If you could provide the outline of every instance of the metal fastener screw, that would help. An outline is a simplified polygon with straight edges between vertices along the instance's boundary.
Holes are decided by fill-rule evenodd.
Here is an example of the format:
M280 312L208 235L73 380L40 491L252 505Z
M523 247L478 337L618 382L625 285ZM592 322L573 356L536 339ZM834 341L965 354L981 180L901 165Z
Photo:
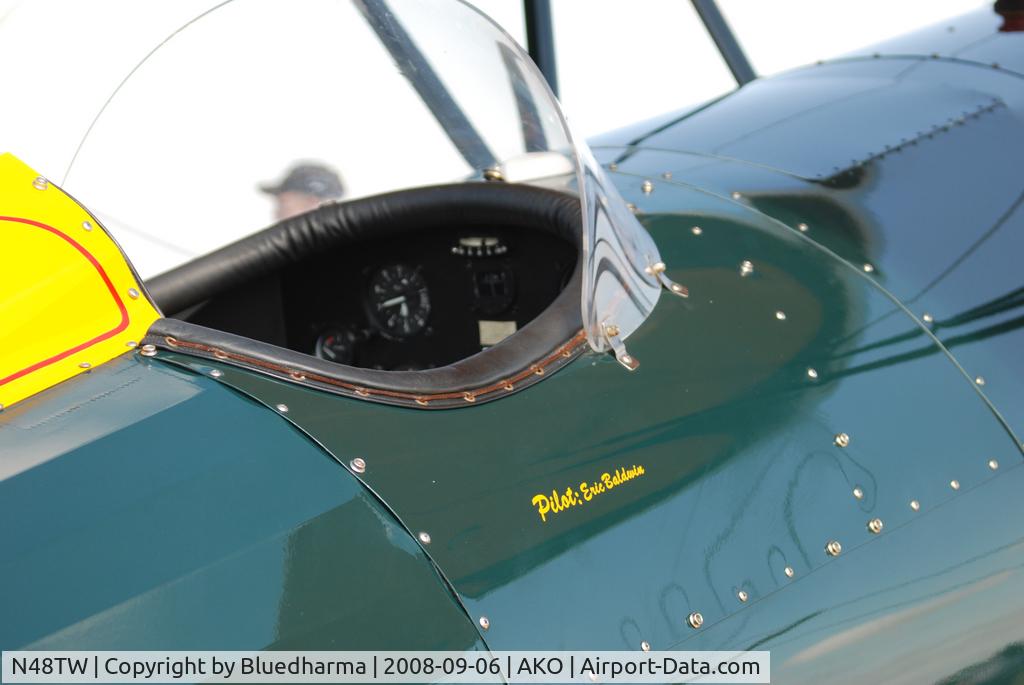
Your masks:
M136 341L127 341L125 345L129 348L134 348L138 345Z
M49 184L46 178L39 176L34 179L32 184L35 189L43 191L48 188Z
M934 317L929 313L924 313L922 317L923 322L930 324L934 322Z
M812 379L817 379L819 375L817 371L817 370L810 366L807 370L807 376Z
M749 596L747 592L743 590L739 590L737 594L739 601L744 602L748 601Z
M807 223L798 223L797 228L800 232L807 232L809 228Z
M351 470L357 473L364 473L366 469L366 463L364 459L360 457L356 457L350 461L350 466Z
M649 642L645 640L641 642L641 647L642 651L647 652L651 651L651 646Z
M209 375L214 378L218 378L222 377L223 373L218 369L215 369L211 370Z
M825 545L825 550L828 555L834 557L838 556L842 552L842 547L839 541L835 540L831 540Z
M490 620L485 616L481 616L479 619L479 624L484 631L488 630L490 626Z
M702 235L702 228L698 226L693 226L691 229L691 233L696 236L698 236Z
M878 534L882 532L884 524L880 518L873 518L868 522L867 527L870 532L874 534Z
M426 532L421 532L417 535L419 539L422 544L427 545L431 543L431 536Z
M850 443L850 436L845 433L840 433L835 435L834 440L834 444L839 447L843 448L847 447Z
M740 275L745 277L754 271L754 266L752 262L748 260L742 260L740 267Z
M687 618L688 625L694 629L699 629L703 624L704 620L702 614L698 612L692 612Z
M129 297L133 299L137 299L140 295L139 291L135 288L129 288L127 292L128 292Z
M998 460L992 459L988 461L988 465L991 470L997 470L999 466Z
M652 193L654 188L653 183L649 180L644 180L641 186L641 188L644 194L648 194Z
M793 568L789 566L786 566L784 570L785 575L790 578L794 577L795 573Z
M864 493L861 487L857 486L853 490L853 495L856 499L860 500L864 497Z
M913 499L910 503L910 508L915 512L920 510L920 505L919 501Z
M287 405L283 403L280 403L276 404L276 410L282 413L286 413L290 410L289 409Z
M960 488L960 484L958 480L955 479L950 481L950 487L954 490L959 490Z
M90 221L84 221L82 224L83 229L87 231L91 231L93 228L93 226Z
M142 346L140 353L144 356L151 357L155 356L157 351L155 346L151 344L146 344Z
M786 316L785 312L781 310L777 310L775 313L775 317L779 320L786 320Z

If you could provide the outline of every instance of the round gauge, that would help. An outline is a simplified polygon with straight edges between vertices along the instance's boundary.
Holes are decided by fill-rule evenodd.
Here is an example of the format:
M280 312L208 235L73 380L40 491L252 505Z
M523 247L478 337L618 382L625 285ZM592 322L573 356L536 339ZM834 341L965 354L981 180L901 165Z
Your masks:
M370 280L368 302L369 308L377 324L386 336L399 339L408 337L417 333L425 327L431 310L429 294L425 281L419 271L403 264L394 264L380 268Z
M357 336L355 332L347 328L331 328L323 332L317 339L314 352L317 357L332 362L340 364L351 364L354 358Z

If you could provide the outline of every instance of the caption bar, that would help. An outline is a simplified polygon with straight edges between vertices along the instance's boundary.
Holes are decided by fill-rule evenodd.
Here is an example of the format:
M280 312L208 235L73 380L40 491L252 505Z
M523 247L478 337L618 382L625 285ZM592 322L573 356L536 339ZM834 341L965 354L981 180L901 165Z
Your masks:
M377 652L318 651L298 652L76 651L7 651L2 656L2 683L170 683L193 682L256 683L574 683L770 683L770 655L768 651L644 652L611 651L601 652L530 652L385 651Z

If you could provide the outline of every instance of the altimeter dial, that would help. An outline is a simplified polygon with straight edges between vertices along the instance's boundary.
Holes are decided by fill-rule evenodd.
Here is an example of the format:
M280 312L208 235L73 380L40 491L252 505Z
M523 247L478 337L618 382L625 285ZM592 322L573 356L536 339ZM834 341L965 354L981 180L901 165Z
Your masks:
M414 335L425 328L431 311L431 304L428 288L419 270L403 264L393 264L380 268L372 277L369 284L368 304L370 311L377 325L386 336L401 339Z

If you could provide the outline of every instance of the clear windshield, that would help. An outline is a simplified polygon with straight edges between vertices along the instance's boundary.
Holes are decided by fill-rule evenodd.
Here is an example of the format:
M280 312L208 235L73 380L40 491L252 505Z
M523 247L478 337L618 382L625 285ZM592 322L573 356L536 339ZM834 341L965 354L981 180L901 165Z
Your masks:
M69 168L64 187L89 205L117 236L143 276L154 275L284 218L328 202L436 183L495 180L543 185L579 195L584 206L584 258L589 276L581 304L593 347L605 349L601 324L614 323L625 337L640 323L657 301L658 281L643 270L659 260L654 245L584 148L575 146L557 104L535 66L513 40L476 10L455 0L305 0L299 4L269 0L233 0L213 6L167 38L130 72L94 120Z

